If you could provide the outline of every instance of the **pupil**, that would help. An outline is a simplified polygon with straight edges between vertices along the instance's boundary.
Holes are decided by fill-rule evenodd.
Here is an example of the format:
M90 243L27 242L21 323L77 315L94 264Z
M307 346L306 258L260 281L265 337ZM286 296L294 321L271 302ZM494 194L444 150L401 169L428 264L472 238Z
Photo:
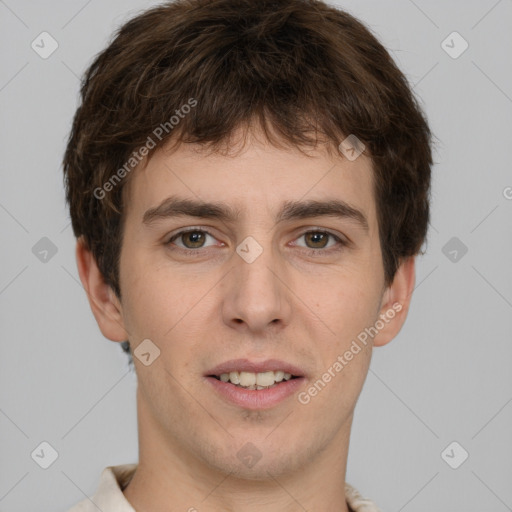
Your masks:
M197 231L191 231L193 232L189 232L187 235L191 240L192 238L192 244L194 244L198 242L199 240L199 247L201 244L201 238L203 235L203 234Z
M320 239L322 238L326 239L327 238L325 234L323 233L312 233L309 235L313 238L319 237ZM319 242L318 238L317 240L313 240L313 243L317 243ZM325 242L324 244L320 246L323 247L325 246Z

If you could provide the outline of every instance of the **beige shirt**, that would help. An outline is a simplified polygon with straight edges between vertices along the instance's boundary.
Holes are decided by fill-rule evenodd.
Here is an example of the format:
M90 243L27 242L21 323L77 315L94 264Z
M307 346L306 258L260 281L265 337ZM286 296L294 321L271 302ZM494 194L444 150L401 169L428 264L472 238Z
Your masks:
M137 464L126 464L122 465L106 467L101 474L99 485L96 492L92 498L88 498L80 502L70 509L68 512L98 512L99 509L103 512L135 512L135 510L125 498L122 491L128 484L135 471ZM346 500L351 512L381 512L371 500L362 497L353 487L346 483L345 486Z

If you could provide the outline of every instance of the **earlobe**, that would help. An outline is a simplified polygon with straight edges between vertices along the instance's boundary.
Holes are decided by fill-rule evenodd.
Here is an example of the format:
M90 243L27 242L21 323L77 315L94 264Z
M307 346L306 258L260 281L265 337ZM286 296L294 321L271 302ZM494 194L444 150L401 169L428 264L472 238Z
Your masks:
M396 272L393 282L386 290L384 294L378 318L382 327L374 338L373 342L373 346L381 346L385 345L394 339L401 329L406 320L413 291L415 282L415 256L403 260Z
M76 257L79 276L88 298L91 309L101 331L104 336L112 341L121 342L128 339L128 335L124 327L121 304L112 289L105 281L97 265L95 258L87 247L82 237L78 238L76 248Z

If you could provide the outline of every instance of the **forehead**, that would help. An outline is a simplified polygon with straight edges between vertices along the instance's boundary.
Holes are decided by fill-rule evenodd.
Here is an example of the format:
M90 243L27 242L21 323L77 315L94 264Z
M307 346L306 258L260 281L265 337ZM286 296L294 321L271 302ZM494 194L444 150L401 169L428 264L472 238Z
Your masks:
M254 214L265 211L276 221L292 203L333 200L339 200L355 210L363 212L370 227L376 221L373 185L373 173L371 159L364 154L351 161L340 155L332 155L324 148L309 150L304 154L296 148L280 148L253 139L229 154L207 151L203 146L196 144L181 144L170 150L166 148L158 149L146 165L134 170L125 188L125 215L132 222L143 223L145 215L170 197L178 197L197 202L224 204L227 212L240 223Z

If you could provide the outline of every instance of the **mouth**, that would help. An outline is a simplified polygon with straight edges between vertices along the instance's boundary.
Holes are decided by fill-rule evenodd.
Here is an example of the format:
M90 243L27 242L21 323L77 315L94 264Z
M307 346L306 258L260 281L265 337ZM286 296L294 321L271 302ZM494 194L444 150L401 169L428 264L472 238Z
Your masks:
M269 389L275 387L281 383L294 379L300 378L300 376L294 375L283 370L278 370L276 371L257 372L237 371L232 371L228 373L222 373L218 375L207 375L210 377L214 378L221 382L228 383L241 388L249 390L258 390Z
M205 375L206 380L212 387L216 394L229 403L245 409L268 409L275 406L296 392L303 385L306 380L305 372L298 367L280 360L268 360L260 363L243 359L239 359L226 362L208 371Z

